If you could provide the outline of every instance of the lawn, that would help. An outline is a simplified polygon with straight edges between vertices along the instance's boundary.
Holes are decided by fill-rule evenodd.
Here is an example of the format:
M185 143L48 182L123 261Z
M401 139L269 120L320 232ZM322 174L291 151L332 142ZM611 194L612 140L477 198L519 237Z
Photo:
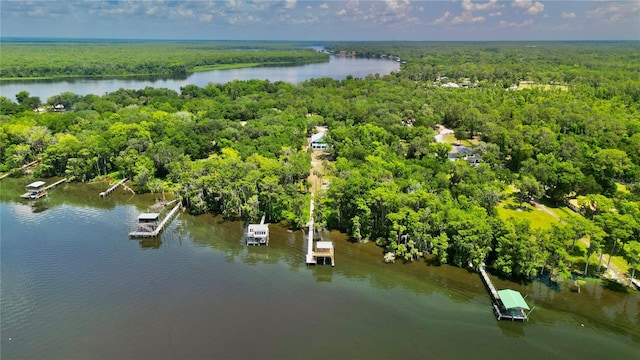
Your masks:
M536 88L546 90L555 90L559 89L560 90L566 91L568 90L568 86L564 85L550 84L539 84L529 81L521 81L518 86L519 89L532 88Z
M560 220L539 208L534 207L527 203L518 204L517 199L510 197L501 202L497 209L499 215L501 219L505 220L511 217L529 220L532 228L537 228L546 229L550 228L552 224L559 224ZM560 216L561 218L567 216Z

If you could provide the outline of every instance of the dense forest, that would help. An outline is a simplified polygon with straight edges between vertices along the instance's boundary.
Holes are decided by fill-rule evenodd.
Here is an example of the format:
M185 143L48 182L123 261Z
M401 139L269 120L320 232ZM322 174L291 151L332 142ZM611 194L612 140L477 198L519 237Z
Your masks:
M265 212L270 220L300 228L307 220L310 159L305 140L319 124L329 128L326 138L331 147L323 163L331 185L316 198L316 224L348 233L354 241L375 241L386 254L409 262L426 256L437 262L464 266L488 263L504 275L527 278L550 272L555 280L570 277L571 271L599 275L615 255L625 257L624 266L634 270L640 263L640 53L638 43L402 43L326 44L332 50L356 51L359 56L399 55L406 62L398 73L340 80L312 79L299 84L253 80L185 87L179 92L165 89L120 90L103 96L63 93L46 100L44 114L32 111L41 102L24 91L12 99L1 97L0 164L5 172L39 158L36 177L65 176L84 181L104 177L130 177L141 191L174 191L193 213L213 212L231 218L255 219ZM557 210L572 198L578 214L566 214L551 222L528 219L539 202ZM479 165L450 157L452 142L466 145L481 158ZM435 142L438 124L455 130L455 138L448 142ZM66 111L55 112L52 106L61 104ZM463 87L446 87L445 83L467 84Z
M2 64L0 68L0 80L17 80L29 78L47 79L51 78L132 76L149 75L172 77L183 77L192 72L217 68L223 68L223 65L250 66L284 64L289 65L328 61L327 54L300 47L301 44L246 42L138 42L105 43L101 42L10 42L2 41L0 45L0 57Z

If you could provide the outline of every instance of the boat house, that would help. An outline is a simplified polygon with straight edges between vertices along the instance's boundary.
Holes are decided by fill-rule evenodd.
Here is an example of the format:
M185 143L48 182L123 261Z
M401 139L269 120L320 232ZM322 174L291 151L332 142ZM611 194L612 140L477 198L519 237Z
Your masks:
M320 262L325 265L328 259L333 267L335 266L334 253L334 249L333 242L329 241L317 241L315 249L313 252L313 257L316 264Z
M37 199L39 198L47 195L45 187L45 182L43 181L37 181L27 185L26 188L27 192L25 194L21 195L22 198L29 199Z
M155 231L158 226L159 213L143 213L138 216L137 229L138 232L147 232L151 233Z
M528 319L527 311L531 310L530 309L520 292L510 289L498 290L500 306L501 305L500 313L498 316L499 321L503 318L513 320L521 320L523 321Z
M249 224L247 231L247 239L246 241L247 245L268 245L269 239L269 228L268 224Z

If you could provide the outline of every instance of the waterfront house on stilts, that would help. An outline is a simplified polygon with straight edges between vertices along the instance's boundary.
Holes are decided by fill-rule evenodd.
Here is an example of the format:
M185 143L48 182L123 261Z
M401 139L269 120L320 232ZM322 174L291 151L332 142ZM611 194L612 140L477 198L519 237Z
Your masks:
M263 215L260 224L249 224L247 230L247 234L246 245L268 245L269 241L269 225L265 223L265 219L266 215Z
M47 194L44 181L37 181L27 185L26 188L27 192L20 196L23 198L28 199L37 199L47 195Z

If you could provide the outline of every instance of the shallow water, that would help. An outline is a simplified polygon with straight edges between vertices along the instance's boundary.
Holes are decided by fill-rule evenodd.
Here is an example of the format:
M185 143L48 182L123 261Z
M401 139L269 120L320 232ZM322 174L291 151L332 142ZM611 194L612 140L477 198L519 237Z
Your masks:
M104 200L98 194L109 186L103 183L64 184L50 191L49 196L34 203L18 199L28 179L5 179L0 182L1 334L1 359L48 358L90 359L95 358L142 359L185 358L446 358L505 358L534 359L547 358L618 359L637 358L640 352L640 294L611 291L598 281L589 281L580 294L564 288L553 288L538 281L521 285L494 278L497 288L513 288L527 295L529 306L536 306L528 323L496 322L489 297L477 274L449 266L431 266L426 262L384 264L380 248L372 244L352 244L340 233L322 234L336 244L336 267L304 266L304 235L271 225L271 239L269 247L246 247L242 240L244 225L208 215L196 216L180 213L157 240L131 240L127 235L138 214L155 201L153 195L134 196L120 189Z

